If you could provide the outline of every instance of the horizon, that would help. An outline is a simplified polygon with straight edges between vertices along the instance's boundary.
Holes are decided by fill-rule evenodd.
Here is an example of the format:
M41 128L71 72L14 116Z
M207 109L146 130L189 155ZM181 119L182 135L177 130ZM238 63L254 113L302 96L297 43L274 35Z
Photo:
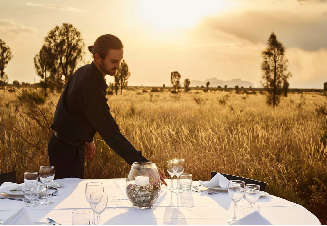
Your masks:
M254 0L209 0L201 1L189 0L167 1L134 0L106 1L94 0L91 5L88 1L68 0L53 0L45 2L41 0L30 1L20 0L1 0L0 5L0 37L11 49L14 56L5 69L10 83L14 81L33 83L41 79L35 74L33 59L35 55L40 49L49 31L63 23L70 23L80 31L85 45L84 62L91 62L91 56L86 47L92 45L97 37L106 33L117 35L122 41L124 45L124 58L129 66L131 73L129 81L130 86L170 86L170 71L177 71L182 75L181 84L186 79L204 81L213 77L223 81L235 79L251 82L255 86L259 88L262 74L261 67L262 59L261 52L266 48L268 39L272 31L276 34L278 39L286 47L286 57L289 61L288 68L293 75L289 80L291 88L313 88L321 89L327 80L327 41L327 32L325 28L327 21L327 2L323 0L268 0L264 1ZM113 82L113 78L106 76L107 82Z

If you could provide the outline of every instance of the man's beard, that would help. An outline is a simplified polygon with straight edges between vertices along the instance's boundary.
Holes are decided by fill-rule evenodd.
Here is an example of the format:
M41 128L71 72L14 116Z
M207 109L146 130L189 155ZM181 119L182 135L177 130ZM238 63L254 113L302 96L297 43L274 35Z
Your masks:
M114 76L116 73L116 71L108 69L106 67L103 61L101 59L101 63L99 65L100 70L102 71L107 75Z

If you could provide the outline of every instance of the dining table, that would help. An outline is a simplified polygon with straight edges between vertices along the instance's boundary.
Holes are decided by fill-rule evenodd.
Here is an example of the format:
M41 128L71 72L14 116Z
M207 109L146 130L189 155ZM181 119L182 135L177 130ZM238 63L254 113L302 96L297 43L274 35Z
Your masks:
M227 190L221 189L213 192L205 189L198 189L199 181L193 181L192 190L185 190L184 192L178 193L169 190L170 180L167 180L167 186L162 185L159 197L152 208L144 209L133 206L126 194L126 178L104 179L90 179L67 178L54 180L63 185L58 191L58 195L49 197L53 204L47 205L40 205L33 207L26 207L29 218L34 222L47 222L46 218L51 218L59 224L68 225L72 225L72 211L78 209L84 209L92 211L90 205L85 196L85 187L88 182L101 182L108 197L108 203L106 209L101 215L99 224L104 225L215 225L227 225L229 219L233 218L234 214L234 203L230 198ZM236 214L237 218L241 219L247 216L250 212L256 211L271 224L276 225L321 225L317 217L301 205L267 193L263 194L256 203L256 207L250 207L248 201L244 198L237 203ZM0 222L2 222L24 206L24 202L5 198L0 199ZM12 183L6 182L0 186L0 193L8 186L12 185ZM93 219L93 214L90 214L90 218Z

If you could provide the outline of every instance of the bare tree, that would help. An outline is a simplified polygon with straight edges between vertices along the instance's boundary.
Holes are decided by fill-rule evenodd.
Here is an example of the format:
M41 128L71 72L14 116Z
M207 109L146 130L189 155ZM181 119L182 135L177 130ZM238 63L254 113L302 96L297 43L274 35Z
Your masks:
M282 43L278 41L276 36L273 32L268 39L268 45L266 49L262 52L263 60L261 68L262 68L264 74L262 76L263 81L261 81L262 85L265 87L268 92L267 99L268 104L274 107L278 105L280 101L280 97L282 93L282 88L283 83L288 82L288 78L292 76L290 72L287 71L288 61L285 57L285 48Z
M0 85L5 86L8 82L8 76L4 71L5 68L11 59L12 59L13 55L12 55L10 47L2 40L0 38Z

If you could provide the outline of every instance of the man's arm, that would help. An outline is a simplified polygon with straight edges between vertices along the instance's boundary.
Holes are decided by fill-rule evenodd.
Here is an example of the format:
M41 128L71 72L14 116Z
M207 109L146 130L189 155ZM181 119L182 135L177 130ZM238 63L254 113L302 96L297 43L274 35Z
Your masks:
M88 82L82 82L79 92L79 102L83 112L89 121L95 129L110 147L113 150L129 164L131 165L133 162L138 161L142 162L145 161L149 161L144 157L142 156L141 152L136 150L132 144L122 135L119 128L114 119L110 113L108 104L107 103L107 98L105 97L105 93L100 86L93 81Z

